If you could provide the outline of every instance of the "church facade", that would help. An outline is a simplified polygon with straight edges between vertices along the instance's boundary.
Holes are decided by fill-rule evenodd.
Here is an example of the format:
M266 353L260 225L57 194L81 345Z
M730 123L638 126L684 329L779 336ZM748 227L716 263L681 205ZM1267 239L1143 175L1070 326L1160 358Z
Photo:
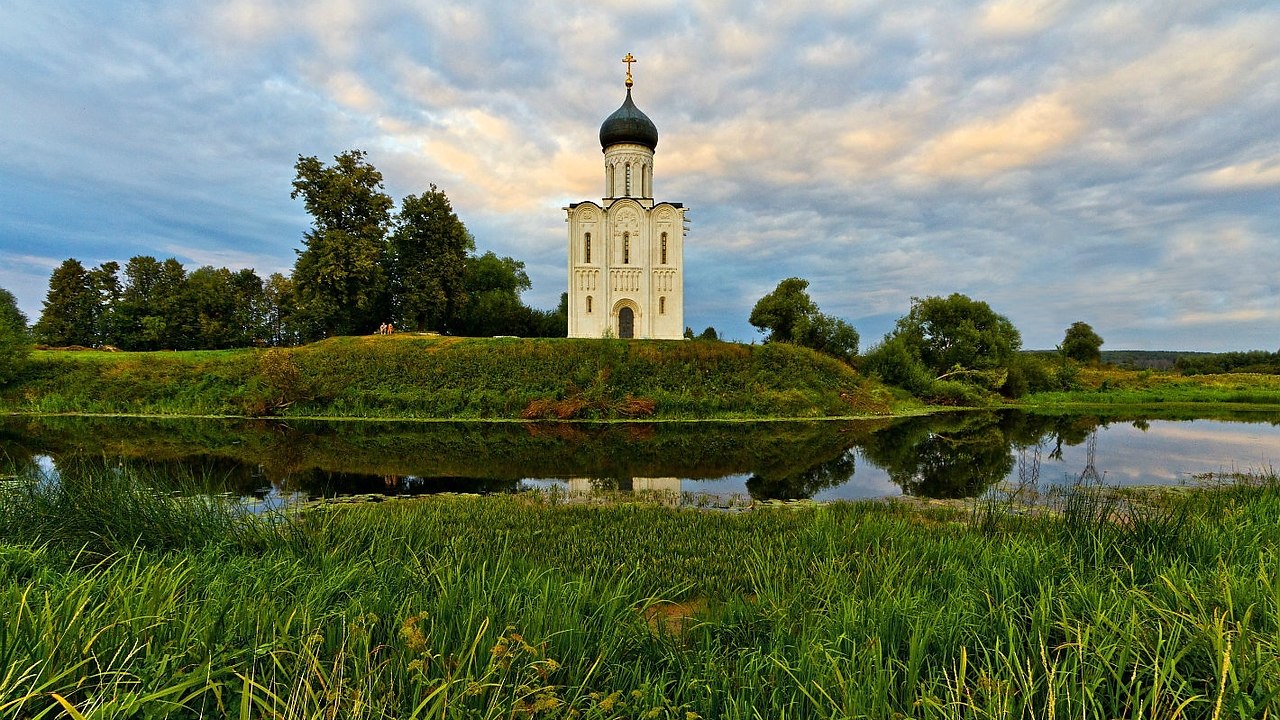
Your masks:
M654 159L658 138L656 126L633 102L630 64L635 59L627 55L626 97L621 107L606 119L600 129L600 141L604 158L604 196L601 202L585 201L566 206L568 229L568 337L598 338L602 337L674 339L683 338L683 247L686 208L681 203L655 202L653 189Z

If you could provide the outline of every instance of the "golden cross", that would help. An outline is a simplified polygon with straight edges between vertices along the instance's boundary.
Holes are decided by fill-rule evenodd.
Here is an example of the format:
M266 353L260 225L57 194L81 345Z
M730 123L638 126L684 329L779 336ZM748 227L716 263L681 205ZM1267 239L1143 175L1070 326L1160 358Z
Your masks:
M625 84L627 88L633 87L633 83L631 71L631 64L637 61L630 52L621 60L627 64L627 68Z

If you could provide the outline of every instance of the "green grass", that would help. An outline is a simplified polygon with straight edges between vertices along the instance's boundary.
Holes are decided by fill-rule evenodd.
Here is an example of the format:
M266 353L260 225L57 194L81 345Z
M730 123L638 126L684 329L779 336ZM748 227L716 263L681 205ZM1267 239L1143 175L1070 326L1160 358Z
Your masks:
M69 492L36 475L17 478L0 517L0 716L57 717L69 706L88 717L756 718L1263 717L1280 703L1280 524L1280 481L1273 474L1236 485L1161 496L1149 504L1084 488L1064 502L1062 514L1030 513L995 503L964 511L869 503L707 514L643 504L565 505L547 497L442 498L316 509L287 523L255 520L235 511L193 516L167 493L138 491L120 502L90 487L121 482L106 468L86 472ZM169 532L174 521L195 527L186 535Z
M24 377L0 391L0 408L13 412L177 415L477 419L756 418L884 415L903 405L903 401L830 357L787 344L752 346L731 343L555 339L464 339L407 336L340 337L289 350L249 350L166 353L38 352Z
M621 420L765 419L880 416L923 412L931 408L899 389L888 388L832 358L788 344L747 345L715 342L466 338L403 335L342 337L292 349L130 353L37 351L25 375L0 390L0 411L37 414L92 414L344 418L502 420L523 419ZM1012 405L1050 409L1175 406L1261 408L1280 407L1280 376L1243 374L1184 376L1175 373L1083 367L1075 390L1033 393ZM1000 403L994 396L980 402Z
M1021 404L1030 407L1064 408L1074 406L1134 406L1217 405L1243 407L1274 407L1280 404L1280 375L1233 373L1228 374L1186 376L1173 372L1134 371L1111 368L1084 368L1079 375L1079 388L1070 391L1040 392L1024 398Z

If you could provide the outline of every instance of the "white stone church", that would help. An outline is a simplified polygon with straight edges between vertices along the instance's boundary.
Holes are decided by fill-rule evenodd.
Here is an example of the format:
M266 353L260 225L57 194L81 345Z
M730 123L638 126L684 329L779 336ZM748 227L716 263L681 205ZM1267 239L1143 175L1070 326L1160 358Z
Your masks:
M681 203L654 202L653 167L658 135L655 124L633 104L630 64L635 59L627 54L626 97L621 107L603 122L599 136L604 156L605 196L600 204L589 200L567 206L569 253L568 336L587 338L613 337L624 338L681 339L683 335L683 245L686 209Z

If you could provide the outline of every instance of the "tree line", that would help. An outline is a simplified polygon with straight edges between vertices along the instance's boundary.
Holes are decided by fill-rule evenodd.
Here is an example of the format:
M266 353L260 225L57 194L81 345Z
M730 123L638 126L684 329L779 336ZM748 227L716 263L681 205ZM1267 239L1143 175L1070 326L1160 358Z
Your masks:
M1085 322L1074 322L1065 332L1054 361L1049 362L1021 351L1021 335L1012 322L985 303L958 293L945 297L912 298L911 308L879 344L859 356L859 333L848 321L822 313L807 292L809 281L795 277L784 280L755 304L748 321L765 335L765 342L787 342L804 346L846 361L862 371L937 404L981 405L984 395L1021 396L1028 392L1074 388L1079 364L1099 364L1103 339Z
M175 258L133 257L122 267L113 260L88 269L74 257L66 260L53 272L42 314L33 329L35 341L52 346L114 347L126 350L178 350L291 345L336 335L369 334L386 322L402 329L439 331L457 335L565 336L567 329L567 296L554 311L527 307L520 295L532 286L521 261L487 252L477 255L474 238L454 212L446 195L434 185L420 194L403 197L398 208L383 188L383 177L360 150L350 150L327 165L315 157L299 156L291 196L302 200L312 219L289 277L276 272L264 280L252 269L233 270L204 266L188 272Z

